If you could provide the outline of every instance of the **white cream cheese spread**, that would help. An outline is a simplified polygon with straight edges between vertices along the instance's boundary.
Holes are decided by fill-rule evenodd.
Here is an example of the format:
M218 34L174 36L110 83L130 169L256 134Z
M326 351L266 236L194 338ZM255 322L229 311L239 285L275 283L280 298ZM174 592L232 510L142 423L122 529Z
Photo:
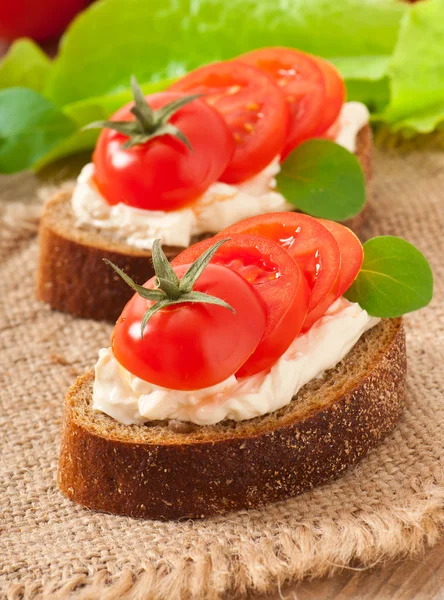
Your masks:
M95 367L95 377L93 397L93 408L103 412L124 424L140 424L147 421L173 419L203 425L215 424L226 419L242 421L272 412L287 405L305 384L337 365L347 354L365 332L379 322L378 318L372 317L356 303L341 298L333 304L322 318L317 321L309 331L297 337L288 349L276 362L269 371L239 380L233 375L215 386L194 391L180 391L159 387L134 376L118 363L110 348L100 350L99 359Z
M219 182L212 184L204 194L188 207L179 210L167 212L138 209L122 203L112 206L107 203L94 183L94 167L91 162L83 168L72 196L72 207L77 226L90 226L111 231L121 240L137 248L151 249L155 239L160 239L164 245L188 247L192 236L206 232L215 233L243 219L270 212L279 212L294 209L276 189L275 177L280 169L278 156L265 169L249 180L237 185L231 185ZM349 102L344 105L336 126L337 131L335 142L354 152L357 134L368 121L369 115L367 108L362 104L355 102Z
M134 247L151 249L154 241L159 238L164 245L179 246L189 246L192 235L208 232L217 232L240 220L259 214L289 210L293 208L280 193L274 191L274 176L279 170L279 157L253 178L236 186L218 182L212 184L204 194L188 207L173 211L154 211L135 208L122 203L112 206L107 203L95 185L93 177L94 167L92 163L87 164L79 175L72 199L72 206L77 226L87 225L115 232L118 237Z
M359 132L369 121L369 112L366 106L362 103L353 101L345 103L338 118L337 124L332 126L336 128L336 133L334 136L336 143L342 146L351 152L355 152L357 136Z

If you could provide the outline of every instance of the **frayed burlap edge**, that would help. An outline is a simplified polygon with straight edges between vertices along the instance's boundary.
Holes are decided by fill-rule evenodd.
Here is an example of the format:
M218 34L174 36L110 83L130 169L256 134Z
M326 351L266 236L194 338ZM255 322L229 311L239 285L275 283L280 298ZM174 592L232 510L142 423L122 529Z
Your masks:
M233 559L229 546L215 548L218 565L225 565L224 569L214 570L213 556L208 556L204 562L195 562L186 556L172 566L159 562L158 567L147 565L136 571L130 567L123 567L118 576L112 576L104 569L91 573L74 574L64 581L59 578L45 582L34 582L31 587L23 583L10 585L7 595L7 600L29 600L38 597L48 600L131 600L137 599L156 600L216 600L230 596L244 595L253 590L259 593L267 593L286 583L295 582L302 579L329 576L353 564L353 568L365 569L385 561L410 557L437 543L444 529L444 465L439 467L429 480L412 482L412 486L417 490L408 507L394 506L389 511L385 508L365 514L351 515L337 523L330 519L319 520L315 528L303 522L283 539L281 534L269 539L269 551L263 561L263 538L260 549L255 546L254 540L245 541L242 554Z

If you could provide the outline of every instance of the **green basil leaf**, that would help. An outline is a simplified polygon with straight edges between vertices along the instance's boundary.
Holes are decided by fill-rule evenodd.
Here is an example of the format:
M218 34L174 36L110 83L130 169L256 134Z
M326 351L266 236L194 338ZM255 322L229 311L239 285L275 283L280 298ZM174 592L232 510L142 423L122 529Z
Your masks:
M24 38L14 42L0 64L0 89L12 87L26 87L38 92L42 90L51 68L51 61L43 51L31 40Z
M10 88L0 91L0 173L12 173L29 168L57 144L71 134L76 128L75 123L48 100L36 92L23 88Z
M364 262L356 279L345 295L348 300L359 303L370 315L385 318L393 318L419 309L425 306L431 301L433 293L433 275L428 262L421 252L408 242L400 238L392 236L379 236L371 239L364 244Z
M365 181L361 166L356 156L334 142L322 139L313 139L303 143L290 153L281 166L281 170L276 177L277 188L282 195L299 210L313 216L338 221L348 219L361 211L365 203Z

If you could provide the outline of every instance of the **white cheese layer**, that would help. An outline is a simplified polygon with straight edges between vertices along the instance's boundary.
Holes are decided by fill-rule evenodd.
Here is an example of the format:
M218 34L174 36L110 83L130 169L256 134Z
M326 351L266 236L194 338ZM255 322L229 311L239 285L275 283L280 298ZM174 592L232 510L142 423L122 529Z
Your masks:
M188 207L179 210L166 212L138 209L122 203L112 206L108 204L95 185L93 179L94 167L92 163L85 166L79 176L72 198L72 207L77 226L90 226L111 231L122 241L138 248L151 249L155 239L160 239L164 245L188 247L193 235L208 232L215 233L241 220L264 213L290 210L294 208L282 195L275 190L276 183L275 177L280 168L278 156L264 170L249 180L237 185L230 185L219 182L212 184L204 194ZM356 102L349 102L344 105L336 127L336 142L354 152L357 133L368 121L369 115L366 106Z
M334 134L334 138L336 143L342 146L351 152L355 152L356 146L357 135L362 128L368 124L370 115L366 106L362 103L353 101L345 103L337 121L333 126L336 130Z
M279 170L279 157L253 178L236 186L218 182L211 185L206 192L191 205L180 210L170 211L154 211L135 208L122 203L112 206L108 204L97 188L93 180L94 166L91 162L85 166L79 176L72 198L72 206L77 226L87 225L112 231L123 241L137 248L151 249L154 241L159 238L163 244L174 246L188 246L193 235L208 232L217 232L243 219L269 212L279 212L289 210L293 208L280 193L274 191L275 182L274 177Z
M140 424L147 421L173 419L203 425L215 424L226 419L241 421L270 413L289 404L294 395L307 383L338 364L358 341L363 333L378 323L380 319L372 317L356 303L340 298L330 307L325 316L318 320L308 332L297 337L285 353L276 362L269 371L239 380L233 375L215 386L194 391L181 391L163 388L145 381L133 375L118 363L110 348L101 349L95 369L95 377L93 397L93 408L103 412L124 424Z

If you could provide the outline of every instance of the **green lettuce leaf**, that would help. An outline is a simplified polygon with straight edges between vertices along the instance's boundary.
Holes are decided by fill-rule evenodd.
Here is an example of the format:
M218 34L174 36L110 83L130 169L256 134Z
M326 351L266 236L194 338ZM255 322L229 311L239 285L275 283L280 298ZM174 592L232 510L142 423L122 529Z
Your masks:
M385 77L376 81L366 80L357 80L351 79L346 81L347 93L347 99L351 101L358 101L366 104L369 109L372 113L377 113L383 111L389 100L390 94L388 77Z
M13 43L8 52L0 64L0 89L12 87L25 87L40 92L43 88L51 67L51 61L43 51L31 40L24 38Z
M21 87L40 92L61 110L60 115L75 123L74 131L61 140L60 130L35 121L40 112L34 116L34 125L46 130L44 141L40 139L39 159L36 164L34 152L8 157L8 170L39 166L64 155L94 147L97 132L81 132L80 128L91 120L105 119L130 98L129 81L131 73L144 83L147 93L165 87L170 79L202 64L231 57L257 47L272 45L287 45L318 54L333 61L346 79L348 98L366 103L372 112L372 119L386 123L393 129L430 132L444 120L444 0L428 0L412 5L396 0L263 0L237 0L231 3L224 0L102 0L93 4L76 19L65 34L58 57L52 62L29 40L18 40L0 65L0 88ZM14 122L17 115L13 102L3 106L2 118Z
M10 173L25 169L34 164L59 142L68 137L76 128L75 123L58 109L55 105L33 90L22 88L8 88L0 92L0 173Z
M411 6L402 19L398 41L389 68L391 79L391 92L390 103L381 118L391 124L395 129L410 128L423 133L431 132L444 118L444 0L428 0Z
M333 59L349 78L374 80L384 75L397 38L400 20L407 7L397 0L343 0L339 3L328 0L294 0L287 2L272 0L236 0L235 4L222 0L155 0L107 0L93 5L76 19L65 36L45 92L56 104L63 105L92 96L100 96L126 89L131 74L146 82L177 76L204 63L230 58L254 48L270 45L285 45L299 48Z

